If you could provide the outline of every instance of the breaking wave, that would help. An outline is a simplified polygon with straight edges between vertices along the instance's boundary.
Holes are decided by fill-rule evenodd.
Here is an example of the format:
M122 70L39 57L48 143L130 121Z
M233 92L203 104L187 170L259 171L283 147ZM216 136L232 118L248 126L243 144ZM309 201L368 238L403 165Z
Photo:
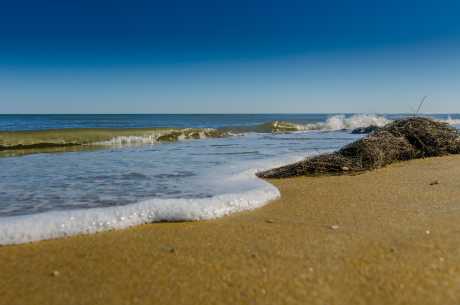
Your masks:
M108 140L96 142L91 144L98 145L134 145L151 144L155 144L163 142L171 142L190 139L198 139L215 138L227 136L229 135L225 132L221 132L215 129L179 129L177 130L172 130L164 132L152 132L152 134L146 134L138 136L135 135L131 136L116 136Z
M214 128L184 128L118 129L60 129L52 130L0 132L0 151L13 150L29 150L53 148L57 149L84 146L112 146L158 144L164 142L171 142L190 139L218 138L248 133L283 133L307 131L330 131L349 130L371 126L382 127L392 121L383 115L367 114L349 115L332 115L323 122L301 123L282 121L274 121L251 126ZM453 125L460 125L460 119L454 119L450 117L438 120Z
M207 128L184 128L180 129L168 128L158 128L154 129L65 129L34 131L24 131L0 132L0 151L5 150L37 149L48 148L54 148L76 146L107 145L127 145L154 144L164 142L172 142L180 140L191 139L216 138L228 136L226 132L219 130Z
M324 124L319 126L321 130L335 130L354 129L356 128L373 126L382 127L387 124L391 122L391 120L389 120L383 116L375 115L369 115L354 115L350 117L347 117L343 115L338 115L330 117Z
M382 127L391 122L391 120L381 115L367 114L359 114L350 116L342 115L335 115L330 117L324 122L320 122L301 124L283 121L275 121L257 126L247 131L264 132L270 132L274 133L281 132L312 131L328 131L351 130L358 128L363 128L373 126ZM447 123L451 125L460 125L460 119L453 119L449 115L447 119L439 119L438 121Z
M363 127L374 126L381 127L392 121L383 116L366 114L354 115L348 117L344 115L337 115L329 117L325 122L319 122L304 124L300 124L289 122L279 121L275 121L255 127L252 131L267 132L283 132L306 131L332 131L352 129Z

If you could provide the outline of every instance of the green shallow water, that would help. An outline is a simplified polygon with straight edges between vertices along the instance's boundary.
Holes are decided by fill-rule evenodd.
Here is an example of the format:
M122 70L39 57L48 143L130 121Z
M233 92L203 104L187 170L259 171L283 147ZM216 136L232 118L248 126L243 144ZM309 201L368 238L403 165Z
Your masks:
M63 148L68 148L77 146L92 145L141 144L160 142L170 142L182 139L216 138L227 136L226 132L213 129L187 128L181 129L168 128L140 129L101 129L97 128L91 129L85 129L60 129L33 131L6 131L0 132L0 150L21 150L30 149L35 150L40 149Z
M0 131L0 157L11 156L16 156L33 153L50 152L62 152L79 150L87 147L94 146L126 145L145 144L152 144L164 142L172 142L183 139L221 138L236 133L256 132L266 133L290 132L304 130L303 126L288 122L278 121L271 122L253 126L211 129L213 128L121 128L117 129L97 128L74 128L56 129L32 131Z

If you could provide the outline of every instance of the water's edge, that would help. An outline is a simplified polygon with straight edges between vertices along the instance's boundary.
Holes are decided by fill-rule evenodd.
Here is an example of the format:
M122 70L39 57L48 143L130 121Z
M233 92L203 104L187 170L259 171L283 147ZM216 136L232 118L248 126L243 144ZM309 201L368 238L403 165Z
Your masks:
M258 208L281 196L279 190L269 182L256 177L256 172L298 161L310 154L322 153L326 149L337 149L337 145L346 145L351 138L350 130L356 127L385 125L390 119L373 115L357 115L348 117L337 115L329 117L326 121L302 124L283 121L278 121L242 127L194 128L124 128L116 129L86 128L53 129L34 131L0 131L0 146L5 148L4 152L11 152L10 156L40 152L79 151L75 154L46 154L3 159L3 195L7 216L0 216L0 245L9 245L126 228L142 224L166 221L194 221L218 218L234 213ZM203 166L209 166L209 176L196 176L176 183L183 192L161 195L171 179L180 179L169 173L184 171L184 164L203 174ZM203 139L214 144L207 146L201 140L153 147L149 145L188 139ZM213 189L209 194L187 197L188 185L197 186L193 194L203 193L209 186ZM100 193L113 197L112 203L104 205L99 198ZM156 169L158 177L143 180L148 174L143 169ZM82 201L82 194L97 195L88 201ZM218 171L209 161L217 162L225 171ZM260 154L249 157L241 157L258 149ZM135 148L114 148L126 145L142 145ZM21 214L7 214L16 212L16 202L21 208ZM449 117L446 123L456 124L460 122ZM243 149L232 149L235 140ZM244 167L235 166L235 162L245 161ZM48 211L39 204L47 204L51 199ZM79 152L80 149L97 150L90 152ZM125 173L137 175L125 179ZM136 190L155 190L149 193ZM51 147L37 147L44 143ZM245 134L241 137L232 137L236 134ZM213 184L208 181L217 181L220 185ZM81 202L98 203L80 205ZM158 193L156 185L163 189ZM201 185L194 182L205 181ZM194 155L205 156L200 159Z
M56 211L37 214L16 216L3 218L0 224L0 245L9 245L27 243L42 240L56 239L69 236L91 234L99 232L122 229L144 224L159 222L195 221L219 218L234 213L257 209L281 197L278 189L270 183L256 177L255 172L246 173L259 181L259 186L252 190L241 193L234 193L218 195L211 198L191 199L150 199L138 203L122 206L64 211Z

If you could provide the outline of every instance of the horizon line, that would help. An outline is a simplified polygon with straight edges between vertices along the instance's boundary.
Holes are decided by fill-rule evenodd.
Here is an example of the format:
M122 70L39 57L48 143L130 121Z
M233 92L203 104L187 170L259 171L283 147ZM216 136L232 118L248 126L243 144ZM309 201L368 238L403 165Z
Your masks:
M13 115L24 115L28 116L39 115L309 115L307 114L316 115L325 115L329 114L342 115L358 114L365 115L416 115L412 112L265 112L251 112L243 113L245 112L225 113L175 113L171 112L157 113L152 113L147 112L143 113L0 113L0 116ZM418 115L430 115L453 114L460 114L460 112L428 112L426 113L418 113Z

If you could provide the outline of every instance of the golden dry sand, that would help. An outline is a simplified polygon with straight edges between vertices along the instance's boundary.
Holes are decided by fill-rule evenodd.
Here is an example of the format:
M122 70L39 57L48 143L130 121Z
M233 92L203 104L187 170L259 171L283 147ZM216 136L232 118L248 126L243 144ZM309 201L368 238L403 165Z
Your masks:
M219 220L193 223L168 223L144 225L127 230L0 248L0 304L233 304L351 304L460 304L460 156L411 161L358 176L311 178L300 178L272 181L282 191L282 198L259 210L230 216ZM436 179L440 183L430 186Z

